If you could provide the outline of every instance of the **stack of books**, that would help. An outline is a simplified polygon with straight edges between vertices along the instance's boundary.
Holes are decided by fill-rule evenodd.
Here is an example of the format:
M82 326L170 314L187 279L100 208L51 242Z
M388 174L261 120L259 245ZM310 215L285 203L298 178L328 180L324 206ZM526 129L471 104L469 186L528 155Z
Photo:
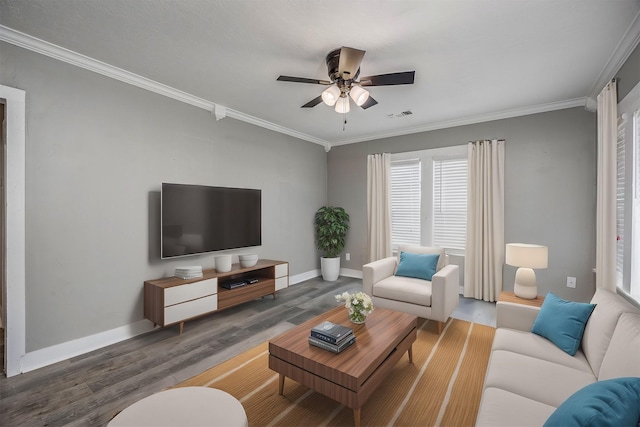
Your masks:
M351 328L326 321L311 329L310 335L308 339L311 345L336 353L339 353L354 343L356 338Z
M202 266L187 266L185 267L176 267L174 276L184 279L188 279L201 278L203 277Z

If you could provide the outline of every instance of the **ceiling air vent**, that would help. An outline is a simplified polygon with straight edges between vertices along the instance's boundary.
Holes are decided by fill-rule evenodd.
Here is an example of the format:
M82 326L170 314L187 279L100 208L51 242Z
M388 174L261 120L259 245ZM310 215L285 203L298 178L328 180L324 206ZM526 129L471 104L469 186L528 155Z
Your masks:
M411 112L413 111L408 110L395 114L391 114L387 115L387 117L392 119L394 118L398 118L414 114Z

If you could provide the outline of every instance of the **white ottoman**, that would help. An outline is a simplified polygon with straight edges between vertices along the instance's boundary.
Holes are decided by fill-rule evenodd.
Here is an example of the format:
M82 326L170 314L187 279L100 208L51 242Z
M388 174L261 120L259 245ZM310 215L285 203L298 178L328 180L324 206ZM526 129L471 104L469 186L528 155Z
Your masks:
M229 394L223 391L206 387L185 387L166 390L147 397L131 405L115 416L107 426L112 427L175 426L200 426L249 427L245 411L239 401Z

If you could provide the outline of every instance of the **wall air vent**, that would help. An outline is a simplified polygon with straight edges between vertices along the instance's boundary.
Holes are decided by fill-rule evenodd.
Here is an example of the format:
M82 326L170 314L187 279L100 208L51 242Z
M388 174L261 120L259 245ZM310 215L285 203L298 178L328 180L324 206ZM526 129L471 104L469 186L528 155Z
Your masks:
M396 114L388 114L387 117L392 119L395 118L405 117L406 116L411 115L413 114L411 110L407 110Z

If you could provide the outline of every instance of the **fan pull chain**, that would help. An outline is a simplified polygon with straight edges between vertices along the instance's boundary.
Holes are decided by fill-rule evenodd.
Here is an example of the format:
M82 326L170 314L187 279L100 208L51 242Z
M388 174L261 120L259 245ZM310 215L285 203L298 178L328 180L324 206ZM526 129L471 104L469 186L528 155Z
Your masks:
M344 120L343 123L343 129L341 130L345 131L346 129L347 120L346 117L346 113L343 113Z

